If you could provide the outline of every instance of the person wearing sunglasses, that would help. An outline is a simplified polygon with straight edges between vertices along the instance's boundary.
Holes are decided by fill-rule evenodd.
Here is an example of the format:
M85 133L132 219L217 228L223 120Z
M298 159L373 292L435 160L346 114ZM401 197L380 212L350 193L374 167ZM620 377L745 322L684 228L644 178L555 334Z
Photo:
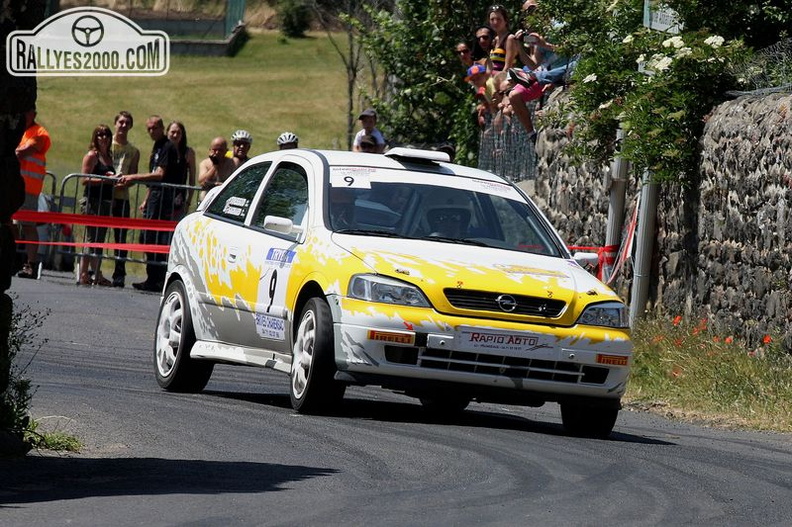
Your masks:
M474 40L471 53L471 57L474 62L484 65L488 63L493 41L495 37L495 32L489 25L481 25L475 31L474 36Z
M458 42L455 48L455 52L462 65L466 69L473 65L473 61L470 48L466 42Z
M82 162L81 173L87 175L106 176L101 178L95 177L84 177L81 181L85 187L84 192L83 213L89 215L111 216L115 180L106 177L116 175L111 149L113 134L108 125L100 124L93 130L88 151L83 158ZM102 248L90 247L81 257L79 265L79 277L77 285L89 285L112 286L112 282L103 276L101 270L101 262ZM89 243L104 244L107 233L107 227L86 226L85 231L86 238ZM89 274L92 269L94 278Z

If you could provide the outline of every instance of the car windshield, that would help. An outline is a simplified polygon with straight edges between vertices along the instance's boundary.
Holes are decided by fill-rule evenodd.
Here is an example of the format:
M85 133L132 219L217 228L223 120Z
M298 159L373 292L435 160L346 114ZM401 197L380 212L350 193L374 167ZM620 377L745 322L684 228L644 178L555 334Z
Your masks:
M357 235L427 239L443 242L489 247L554 256L562 256L556 237L544 219L508 185L491 184L501 192L491 192L486 182L480 183L478 188L469 189L401 181L367 181L364 188L332 186L328 189L328 206L330 226L334 232Z

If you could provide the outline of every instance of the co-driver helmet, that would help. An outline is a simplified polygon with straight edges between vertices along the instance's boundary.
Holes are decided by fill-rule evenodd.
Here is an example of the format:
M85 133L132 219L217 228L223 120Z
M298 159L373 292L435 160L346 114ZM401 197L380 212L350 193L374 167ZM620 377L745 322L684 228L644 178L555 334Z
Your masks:
M281 146L282 145L292 143L296 143L300 140L297 135L291 132L283 132L277 139L277 145Z

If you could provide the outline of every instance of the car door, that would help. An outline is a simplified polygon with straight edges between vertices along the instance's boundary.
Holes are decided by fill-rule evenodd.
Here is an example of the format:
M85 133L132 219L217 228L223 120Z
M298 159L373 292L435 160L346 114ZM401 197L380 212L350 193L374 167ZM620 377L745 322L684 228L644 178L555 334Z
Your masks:
M241 304L251 311L242 318L239 336L240 344L290 354L289 328L290 312L286 301L288 284L297 251L303 240L303 231L309 204L309 193L307 171L298 159L278 163L267 177L249 223L250 235L247 240L247 251L243 252L247 267L259 275L256 288L249 283L236 289L242 300ZM268 218L278 218L278 228L265 224ZM285 231L283 219L289 220L294 227L289 233Z
M206 247L202 248L201 268L195 271L201 274L201 280L196 280L196 288L208 320L207 329L210 338L228 343L239 344L240 321L243 314L251 310L244 304L242 290L258 287L258 274L248 266L249 245L253 232L245 222L272 162L268 161L250 166L228 181L208 206L205 215L212 220L206 224Z

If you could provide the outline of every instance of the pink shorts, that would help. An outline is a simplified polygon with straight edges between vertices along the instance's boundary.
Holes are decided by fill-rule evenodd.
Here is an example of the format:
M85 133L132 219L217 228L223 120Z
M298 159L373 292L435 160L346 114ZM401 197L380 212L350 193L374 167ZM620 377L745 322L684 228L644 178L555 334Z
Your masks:
M531 101L537 99L541 97L543 93L543 86L539 82L535 82L528 88L520 84L516 85L513 89L514 92L519 94L522 101L525 102Z

